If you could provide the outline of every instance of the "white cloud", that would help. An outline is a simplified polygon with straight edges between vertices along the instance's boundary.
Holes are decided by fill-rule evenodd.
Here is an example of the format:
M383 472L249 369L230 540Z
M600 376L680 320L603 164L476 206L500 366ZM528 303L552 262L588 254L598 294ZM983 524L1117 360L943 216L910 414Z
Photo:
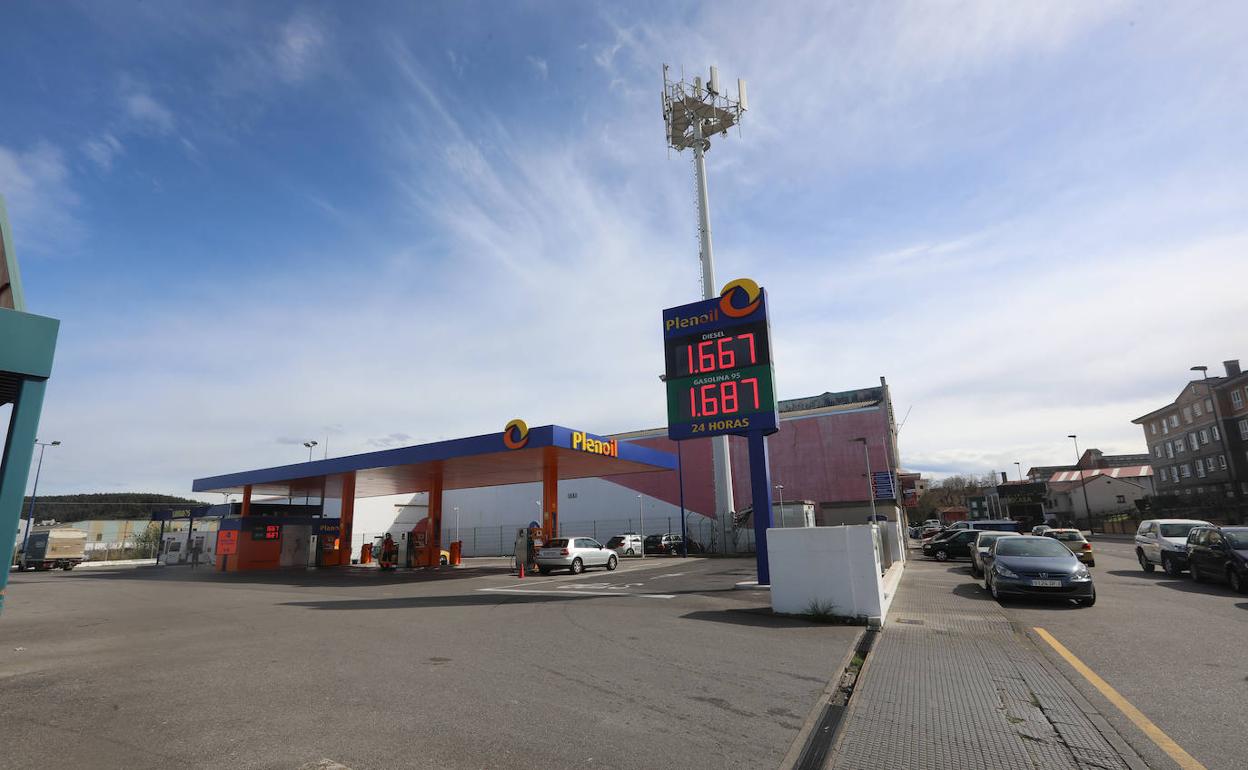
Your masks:
M540 79L545 80L548 78L548 64L545 59L530 55L525 58Z
M280 30L272 49L271 56L281 79L288 83L296 83L302 81L318 66L320 57L326 44L326 37L323 26L320 22L303 15L296 15L287 21Z
M131 80L122 96L122 101L126 116L134 123L139 130L165 135L174 131L175 123L173 112Z
M106 132L83 142L81 149L84 154L103 171L111 170L115 158L124 152L125 148L115 135L110 132Z
M16 150L0 145L0 192L5 198L13 233L14 246L19 255L33 253L49 256L56 255L75 247L82 233L82 227L75 213L80 201L78 193L73 189L68 168L62 151L54 145L42 141L25 150ZM28 303L35 293L27 286Z

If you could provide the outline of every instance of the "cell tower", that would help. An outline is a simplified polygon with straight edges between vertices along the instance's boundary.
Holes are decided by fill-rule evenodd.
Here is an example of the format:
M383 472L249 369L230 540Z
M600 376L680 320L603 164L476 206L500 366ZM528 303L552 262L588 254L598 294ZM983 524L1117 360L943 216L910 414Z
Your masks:
M739 124L742 116L748 108L745 81L738 78L738 95L735 100L721 92L717 67L711 66L709 80L705 83L696 75L691 83L683 79L673 82L668 75L669 65L663 64L663 112L668 146L680 152L688 148L693 148L697 186L703 299L712 299L716 293L705 161L705 153L710 147L709 136L726 135L730 128ZM732 552L731 532L734 504L728 436L712 437L716 524L725 553Z

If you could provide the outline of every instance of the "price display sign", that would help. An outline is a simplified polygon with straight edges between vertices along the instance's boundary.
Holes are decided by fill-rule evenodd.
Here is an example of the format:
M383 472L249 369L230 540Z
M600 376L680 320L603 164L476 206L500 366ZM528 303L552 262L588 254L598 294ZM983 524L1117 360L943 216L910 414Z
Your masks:
M252 529L252 541L271 540L276 540L280 539L281 531L281 525L270 524L268 525L255 525Z
M770 334L765 291L748 279L739 279L728 284L719 298L663 310L669 437L674 440L757 431L767 434L777 431L778 411L775 397Z

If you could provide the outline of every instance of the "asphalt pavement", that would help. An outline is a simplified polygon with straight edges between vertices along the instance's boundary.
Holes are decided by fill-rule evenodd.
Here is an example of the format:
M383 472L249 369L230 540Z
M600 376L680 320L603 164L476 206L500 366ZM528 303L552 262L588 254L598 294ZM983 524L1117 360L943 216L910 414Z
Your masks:
M1248 762L1248 736L1244 729L1245 704L1248 700L1248 598L1218 584L1194 583L1186 573L1180 578L1168 578L1163 572L1145 573L1137 564L1131 542L1093 539L1097 562L1093 572L1098 595L1096 606L1085 609L1040 602L1013 600L1004 605L1007 616L1021 629L1044 628L1200 763L1211 769L1243 768ZM1175 763L1089 684L1087 680L1041 642L1052 659L1153 768L1176 767Z
M382 573L370 568L230 574L176 567L13 574L0 632L0 767L70 766L109 768L446 768L579 767L775 768L790 750L831 678L836 677L861 629L771 617L765 592L732 590L754 572L750 559L649 559L624 563L618 571L517 579L498 567Z

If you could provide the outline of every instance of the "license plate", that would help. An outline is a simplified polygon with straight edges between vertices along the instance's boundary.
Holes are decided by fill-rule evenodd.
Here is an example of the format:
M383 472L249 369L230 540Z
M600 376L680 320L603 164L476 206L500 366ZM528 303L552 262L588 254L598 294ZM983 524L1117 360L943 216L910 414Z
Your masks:
M1062 586L1061 580L1031 580L1031 587L1058 588Z

